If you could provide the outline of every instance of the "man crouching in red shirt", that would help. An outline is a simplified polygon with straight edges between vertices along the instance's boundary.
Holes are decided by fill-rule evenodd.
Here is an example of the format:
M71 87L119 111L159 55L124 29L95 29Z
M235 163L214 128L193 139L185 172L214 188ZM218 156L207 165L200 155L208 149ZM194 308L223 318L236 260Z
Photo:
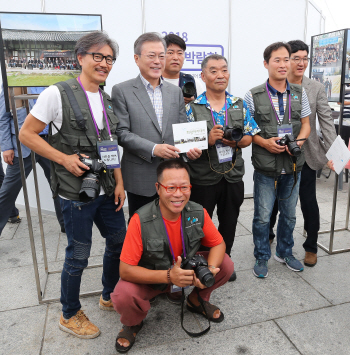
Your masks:
M224 318L223 312L217 307L209 303L210 296L213 290L221 286L227 282L234 270L233 262L225 252L226 247L222 237L214 225L207 212L201 205L190 201L191 189L188 167L181 159L163 161L158 167L156 188L159 198L139 209L131 219L128 228L120 258L120 279L111 297L115 309L121 316L120 320L124 328L119 332L116 343L117 352L127 352L134 345L136 335L143 325L143 320L146 316L150 308L150 300L161 293L177 291L182 287L195 286L193 290L187 299L187 308L191 311L206 316L203 308L199 301L198 296L202 298L208 319L213 322L221 322ZM183 260L192 258L197 252L201 244L212 249L208 252L200 252L208 263L208 267L215 278L215 282L211 287L207 287L201 283L193 270L185 270L180 267Z

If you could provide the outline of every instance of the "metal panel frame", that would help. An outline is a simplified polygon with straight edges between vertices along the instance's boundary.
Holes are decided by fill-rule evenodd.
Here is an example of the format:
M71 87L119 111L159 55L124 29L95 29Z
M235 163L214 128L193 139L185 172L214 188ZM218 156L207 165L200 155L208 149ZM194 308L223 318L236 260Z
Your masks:
M63 269L49 271L46 249L45 236L43 227L42 214L41 208L35 157L35 153L31 151L31 157L34 180L36 196L37 208L39 220L40 231L45 271L45 275L42 288L41 285L36 252L33 229L26 181L21 144L19 140L19 129L17 113L15 103L18 99L24 101L27 113L29 113L29 108L28 99L37 99L39 95L27 95L27 87L22 87L23 94L15 96L13 87L9 88L10 95L9 95L15 129L17 144L19 162L25 205L28 227L33 263L36 285L37 293L39 304L41 304L58 301L61 299L59 298L45 298L46 287L50 274L60 273ZM102 290L99 290L90 292L80 293L80 297L83 297L101 294ZM86 267L88 268L93 268L102 267L102 264L97 264Z

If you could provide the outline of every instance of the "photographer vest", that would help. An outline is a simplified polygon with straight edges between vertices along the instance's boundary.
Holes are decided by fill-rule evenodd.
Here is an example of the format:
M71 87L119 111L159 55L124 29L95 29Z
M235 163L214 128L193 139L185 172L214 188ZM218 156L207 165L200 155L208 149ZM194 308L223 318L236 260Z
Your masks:
M159 205L159 199L156 200L142 207L136 211L140 218L141 232L143 247L143 253L138 265L151 270L167 270L173 265L173 257L171 253L168 240ZM201 240L204 236L203 230L204 220L204 211L202 206L196 203L189 201L184 208L181 215L184 241L185 245L187 258L190 258L196 254L201 244ZM169 284L155 284L150 287L159 290L165 290ZM184 261L184 253L180 256Z
M278 126L275 113L266 90L266 82L252 89L251 91L253 98L255 110L254 118L256 122L261 130L259 134L262 138L267 139L274 137L278 137L277 130ZM256 144L252 144L252 163L256 171L264 175L274 177L281 175L283 168L287 174L293 174L293 164L292 157L286 152L279 154L274 154ZM302 93L302 86L290 83L291 109L291 118L290 122L292 125L294 138L297 138L301 128ZM287 99L285 112L282 124L289 124L289 95L287 95ZM303 165L305 161L303 148L301 148L302 153L297 159L297 171L301 171Z
M188 164L190 171L191 183L201 185L213 185L219 182L223 177L230 183L235 183L241 181L245 171L244 166L244 161L242 157L242 152L240 148L238 148L235 165L233 169L231 161L220 164L215 146L209 147L208 150L204 151L200 157ZM240 99L235 102L227 109L227 119L229 127L244 129L243 101ZM214 125L211 112L205 105L201 104L192 103L190 103L195 121L207 121L208 137L210 131Z
M84 92L80 85L76 79L70 79L66 81L72 90L77 101L85 121L85 130L81 129L78 125L72 108L66 93L62 86L59 83L55 84L60 91L62 103L62 126L60 130L64 137L64 139L58 132L52 135L52 123L50 124L49 137L49 144L56 149L65 154L70 155L74 154L69 144L75 149L81 153L87 155L91 159L99 159L96 144L98 140L95 127L92 119L88 103ZM58 194L66 199L79 201L79 192L82 182L82 176L77 177L67 170L61 165L51 161L51 188L55 196ZM103 91L101 91L113 139L117 142L117 137L115 134L116 128L119 121L115 114L113 113L112 102L109 96ZM106 194L109 196L113 195L116 184L113 169L109 169L104 173L100 173L100 183ZM109 134L107 129L105 120L103 120L105 127L101 130L100 135L102 140L109 140Z

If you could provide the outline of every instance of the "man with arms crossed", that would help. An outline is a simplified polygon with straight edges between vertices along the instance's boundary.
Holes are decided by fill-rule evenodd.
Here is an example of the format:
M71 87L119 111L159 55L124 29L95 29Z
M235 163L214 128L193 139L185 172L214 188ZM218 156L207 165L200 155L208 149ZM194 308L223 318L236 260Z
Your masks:
M195 99L199 95L205 91L204 86L199 79L193 77L192 75L181 72L184 62L185 57L186 45L185 41L180 37L174 34L169 34L164 37L167 46L165 67L162 75L164 80L175 85L180 87L182 89L184 85L188 82L192 82L195 86L196 90L196 95L189 98L184 96L184 100L186 104Z
M244 162L241 149L251 144L253 135L257 134L260 130L255 121L250 116L248 106L241 98L235 97L226 92L230 77L226 58L220 55L215 54L207 57L203 60L201 77L206 84L206 92L185 107L189 121L207 121L209 150L204 151L202 156L189 164L192 188L191 200L200 204L206 209L211 219L216 205L219 224L218 230L222 235L226 245L226 252L230 257L232 246L234 241L237 222L241 205L244 199L244 184L242 180L244 173ZM243 134L242 139L237 143L233 140L224 139L224 126L229 126L235 129L239 129ZM224 148L227 152L227 147L231 148L224 160L221 154ZM229 281L234 281L237 276L234 272Z
M52 161L51 186L54 194L59 194L68 242L61 279L61 300L63 313L60 319L59 328L80 338L96 338L101 331L91 322L81 309L79 295L82 272L87 266L91 248L93 222L97 226L101 234L106 240L102 277L103 289L99 304L102 310L114 310L109 296L119 279L119 259L126 231L124 215L122 209L125 197L121 168L110 168L100 174L101 191L99 196L87 203L80 202L79 193L82 183L82 176L89 167L82 163L73 150L79 151L82 156L92 159L100 159L97 150L97 142L103 146L109 145L112 141L117 142L117 137L115 133L118 120L114 114L109 96L99 89L99 85L105 81L112 67L118 53L118 45L104 33L97 31L84 36L76 42L75 53L82 70L78 78L51 86L43 92L25 122L20 132L20 140L32 150ZM69 86L84 117L85 128L78 124L68 97L69 88L65 87L65 83ZM43 141L38 134L50 122L49 144Z
M136 210L157 197L155 186L156 178L156 168L163 159L178 158L180 149L174 147L172 124L187 122L186 117L182 92L179 88L164 81L161 77L165 64L166 45L164 40L158 33L145 33L136 40L134 46L134 59L140 70L140 74L137 78L115 85L112 90L112 98L114 111L119 120L117 132L120 144L124 148L121 165L126 190L128 195L129 213L129 220ZM202 154L198 148L190 150L187 154L190 159L196 159Z
M275 259L294 271L302 271L304 266L292 255L293 242L293 233L296 218L295 213L298 195L300 179L300 172L305 161L303 151L299 157L292 156L287 146L282 146L277 143L286 134L293 134L296 139L306 139L310 133L309 116L311 112L305 91L301 86L288 83L287 76L290 66L291 49L288 43L276 42L267 47L264 52L264 66L268 71L269 77L266 82L250 90L245 96L251 114L255 119L260 128L261 132L253 137L252 162L255 170L254 175L254 215L253 224L254 254L256 261L253 272L256 277L263 278L268 277L268 269L267 264L271 254L269 239L269 232L270 218L276 198L277 199L280 213L277 234L278 238ZM301 147L305 141L297 141L297 146Z
M302 85L307 94L311 111L310 118L311 133L303 146L305 158L305 162L302 168L299 191L300 203L304 219L304 228L307 233L307 237L303 245L305 252L304 264L311 267L317 264L317 247L318 233L320 225L320 218L318 205L316 197L316 171L323 168L326 163L330 169L334 170L332 161L328 161L325 154L332 144L336 137L334 124L323 85L314 80L310 79L304 75L309 63L309 48L305 43L299 40L289 41L292 51L290 69L288 76L289 83ZM270 244L274 238L273 229L276 219L278 209L278 205L276 200L270 223ZM318 136L316 128L316 113L321 128L323 140Z
M135 337L141 328L150 308L150 299L163 292L170 292L174 286L183 287L194 285L195 287L187 299L187 307L190 311L204 315L202 306L199 300L200 296L209 319L213 322L221 322L224 318L223 312L216 306L209 303L211 292L226 283L233 271L233 262L225 253L225 244L222 237L215 227L204 207L190 201L191 189L188 167L181 159L163 161L157 168L157 180L156 187L159 198L140 208L134 215L129 224L121 256L120 272L121 278L111 296L116 311L121 315L120 320L124 328L119 332L116 342L116 348L118 352L127 352L135 342ZM185 258L189 259L196 254L201 244L211 248L209 252L201 253L208 263L208 268L215 277L215 283L210 287L206 288L195 275L194 270L185 270L181 268L181 263Z

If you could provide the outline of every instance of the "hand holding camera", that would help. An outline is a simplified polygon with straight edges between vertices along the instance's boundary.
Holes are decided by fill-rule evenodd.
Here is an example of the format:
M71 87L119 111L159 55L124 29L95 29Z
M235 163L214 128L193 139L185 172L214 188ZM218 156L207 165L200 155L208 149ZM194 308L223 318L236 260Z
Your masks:
M77 177L78 177L84 174L86 170L89 170L89 167L87 166L82 162L77 154L73 154L71 155L66 155L64 158L63 164L62 165L71 173ZM80 155L85 158L89 158L89 157L83 154Z
M221 125L216 125L210 130L209 134L208 141L209 146L214 146L217 140L222 140L222 139L224 136L223 126Z
M185 287L189 286L193 284L193 280L194 270L185 270L181 268L182 266L182 258L179 256L174 266L170 271L170 279L171 283L177 286L181 287Z

